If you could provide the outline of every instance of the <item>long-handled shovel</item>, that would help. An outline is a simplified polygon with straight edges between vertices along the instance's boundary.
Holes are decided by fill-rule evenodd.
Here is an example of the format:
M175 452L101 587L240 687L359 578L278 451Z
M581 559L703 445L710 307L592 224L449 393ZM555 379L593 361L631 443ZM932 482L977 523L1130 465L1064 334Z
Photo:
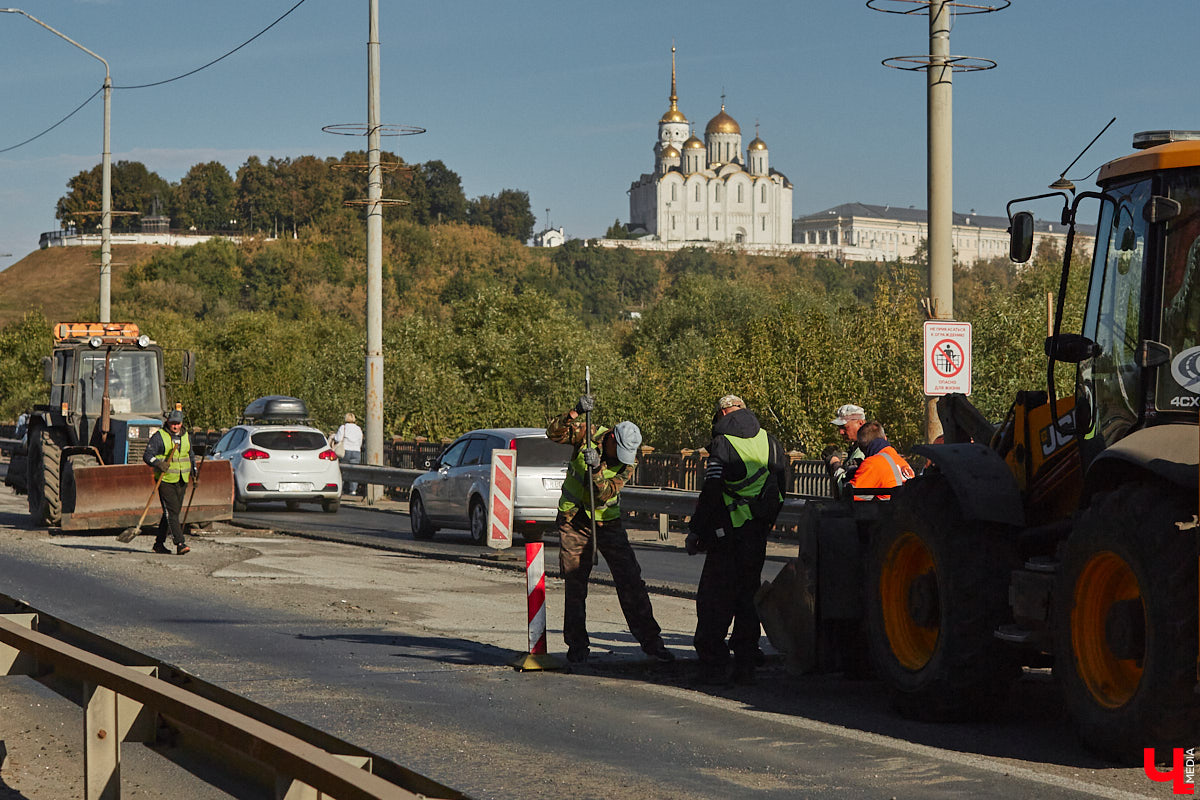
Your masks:
M588 480L590 508L591 556L593 566L598 563L596 524L595 517L596 512L594 478L589 467L588 472ZM590 411L585 411L585 433L584 437L585 447L595 447L591 440L592 432L590 421ZM590 366L585 366L585 381L584 390L586 395L591 395L590 382Z
M202 454L199 465L197 467L196 474L192 482L191 492L181 520L181 526L186 525L188 514L197 489L203 464L207 454L207 446L205 452Z
M130 542L139 535L141 527L143 523L151 503L165 474L165 469L158 474L151 492L148 497L142 513L136 526L130 527L125 529L119 534L117 538L119 542L126 543ZM173 444L170 450L164 455L164 463L169 464L175 448Z
M140 534L141 528L151 503L158 489L165 471L164 469L157 477L138 522L135 526L124 529L117 537L118 541L124 543L129 543Z

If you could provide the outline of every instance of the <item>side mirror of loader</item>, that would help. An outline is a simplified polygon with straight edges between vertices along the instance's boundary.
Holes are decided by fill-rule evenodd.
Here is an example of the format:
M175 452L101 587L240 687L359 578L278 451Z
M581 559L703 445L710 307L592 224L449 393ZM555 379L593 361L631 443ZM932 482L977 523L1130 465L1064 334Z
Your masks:
M1045 341L1045 352L1047 356L1058 362L1071 363L1077 364L1100 355L1103 351L1099 344L1080 334L1072 333L1060 333L1055 336L1047 337Z
M1011 218L1009 230L1010 236L1010 259L1017 263L1026 263L1032 256L1034 227L1034 219L1032 213L1027 211L1019 211Z

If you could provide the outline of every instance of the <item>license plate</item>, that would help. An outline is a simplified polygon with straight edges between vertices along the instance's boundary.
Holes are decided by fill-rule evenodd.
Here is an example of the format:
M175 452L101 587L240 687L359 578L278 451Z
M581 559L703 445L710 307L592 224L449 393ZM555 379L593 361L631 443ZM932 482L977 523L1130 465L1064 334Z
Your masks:
M544 478L542 479L544 488L549 491L560 491L562 487L564 479Z
M296 492L311 491L311 483L292 482L282 482L277 485L277 490L281 492Z

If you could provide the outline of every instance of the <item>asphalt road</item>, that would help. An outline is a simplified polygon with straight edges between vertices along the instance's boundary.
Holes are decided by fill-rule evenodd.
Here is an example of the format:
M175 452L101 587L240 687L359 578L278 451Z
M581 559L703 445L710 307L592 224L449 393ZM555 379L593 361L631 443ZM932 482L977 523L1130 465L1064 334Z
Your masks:
M27 528L20 500L0 491L0 590L375 751L477 798L913 798L1116 798L1168 796L1169 787L1147 781L1138 769L1115 768L1090 757L1075 744L1046 674L1031 673L986 723L931 726L895 717L879 684L833 676L793 677L772 661L756 686L716 688L697 685L689 647L695 612L691 601L674 593L654 594L655 612L680 663L662 668L645 660L626 630L611 589L595 586L588 602L594 662L573 671L515 672L507 663L524 649L524 580L512 572L466 561L380 548L379 543L408 546L405 517L355 508L334 515L294 512L280 515L347 528L339 535L373 537L372 547L221 526L192 538L193 552L185 557L152 555L145 535L126 547L109 536L64 536ZM0 745L9 757L0 767L0 792L8 785L13 797L64 796L23 793L40 779L28 766L44 763L65 776L81 768L66 736L55 738L37 725L39 697L22 678L0 683ZM547 581L551 651L561 653L561 582ZM419 545L462 551L472 546L449 538ZM129 781L154 787L152 774L129 774ZM695 562L677 551L658 549L663 557Z

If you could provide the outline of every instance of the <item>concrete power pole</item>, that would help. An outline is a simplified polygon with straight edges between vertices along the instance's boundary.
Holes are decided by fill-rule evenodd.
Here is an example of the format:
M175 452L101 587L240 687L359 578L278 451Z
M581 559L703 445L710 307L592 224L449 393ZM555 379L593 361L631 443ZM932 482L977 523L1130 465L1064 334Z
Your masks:
M382 339L382 176L380 161L380 46L378 34L378 0L369 0L368 79L368 186L367 233L366 388L365 464L383 465L383 397L384 393ZM366 502L373 505L382 496L382 486L367 484Z
M927 74L927 174L928 220L927 250L929 262L929 296L925 305L928 318L946 320L954 319L953 298L953 153L952 76L955 71L975 71L994 68L996 63L988 59L951 55L949 39L954 14L964 15L1002 10L1010 5L1010 0L982 0L968 4L954 0L867 0L866 5L874 10L905 15L927 13L929 18L929 55L892 57L881 62L886 66L913 71L924 70ZM931 442L943 432L936 411L937 397L926 397L926 441Z

